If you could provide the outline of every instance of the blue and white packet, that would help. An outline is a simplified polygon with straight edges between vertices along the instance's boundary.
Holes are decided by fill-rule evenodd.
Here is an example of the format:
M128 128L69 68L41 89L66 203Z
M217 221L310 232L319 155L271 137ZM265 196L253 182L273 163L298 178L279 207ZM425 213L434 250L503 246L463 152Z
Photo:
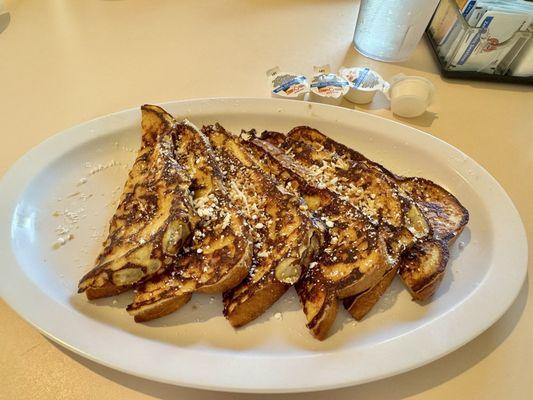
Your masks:
M323 66L315 66L314 69L315 74L314 75L310 85L310 100L313 101L334 105L338 105L342 102L343 96L349 91L349 82L345 79L335 74L330 72L330 65L325 65Z
M273 97L290 99L303 100L309 91L309 84L306 77L304 75L300 74L281 72L279 67L275 67L267 71L267 76L269 80L271 95Z
M375 71L367 67L341 67L338 74L349 82L349 91L344 97L350 102L358 104L366 104L371 102L376 92L380 91L384 93L388 91L390 85Z

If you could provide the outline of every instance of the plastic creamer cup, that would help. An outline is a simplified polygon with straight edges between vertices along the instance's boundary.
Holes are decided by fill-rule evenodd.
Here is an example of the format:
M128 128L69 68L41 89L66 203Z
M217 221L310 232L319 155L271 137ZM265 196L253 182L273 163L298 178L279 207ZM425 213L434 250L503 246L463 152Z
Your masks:
M371 102L378 91L385 92L389 90L389 83L384 80L379 74L369 68L352 67L348 68L342 66L339 71L339 75L345 79L350 83L348 92L344 97L352 103L361 104L366 104Z
M303 100L305 96L309 91L309 85L305 75L281 72L278 66L267 71L267 76L269 80L271 88L271 97L294 99L297 100Z
M393 113L403 117L410 118L419 116L423 114L434 99L435 89L433 84L428 80L422 77L399 74L390 79L390 88L387 95L391 102L391 109Z
M311 101L334 105L338 105L342 102L343 96L349 91L349 84L347 80L335 74L331 73L329 65L318 67L314 67L315 74L310 85L310 99Z

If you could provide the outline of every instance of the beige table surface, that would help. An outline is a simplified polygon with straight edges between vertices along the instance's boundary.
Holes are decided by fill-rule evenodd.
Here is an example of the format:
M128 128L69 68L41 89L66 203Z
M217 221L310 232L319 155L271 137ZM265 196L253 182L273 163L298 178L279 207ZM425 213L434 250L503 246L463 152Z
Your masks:
M341 65L370 65L387 78L398 72L427 77L435 84L438 96L431 113L405 123L430 133L454 145L481 163L507 190L520 212L530 240L533 236L532 185L533 159L533 93L531 87L441 80L427 45L423 41L409 61L396 65L367 60L352 49L351 42L358 2L337 0L266 1L252 0L230 1L158 1L154 0L92 1L6 1L11 14L11 24L0 36L0 174L4 173L19 156L54 133L91 118L145 103L213 96L267 96L264 71L277 64L292 70L310 73L314 64L330 63L335 68ZM501 320L479 337L450 355L419 369L382 381L335 391L299 395L257 396L262 398L341 399L379 398L384 399L533 399L533 315L530 274L516 301ZM0 399L143 399L147 398L240 399L248 395L220 394L164 385L133 377L93 363L60 348L43 337L0 301ZM394 120L384 99L360 109Z

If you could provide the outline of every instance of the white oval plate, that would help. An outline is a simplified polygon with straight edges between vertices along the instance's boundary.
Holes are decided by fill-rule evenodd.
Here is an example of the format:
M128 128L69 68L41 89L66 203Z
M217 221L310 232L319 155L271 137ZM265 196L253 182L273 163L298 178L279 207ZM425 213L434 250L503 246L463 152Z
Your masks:
M527 250L524 228L513 204L499 184L477 163L455 148L432 136L399 123L347 109L303 102L267 99L211 99L174 102L162 105L178 118L186 117L199 125L218 121L231 130L255 128L285 131L297 125L309 125L354 148L401 175L426 177L441 184L457 196L470 212L470 223L451 250L451 260L443 283L431 303L421 306L412 301L399 282L395 282L368 317L356 324L344 310L340 311L331 337L322 343L314 340L304 327L304 317L293 289L256 321L236 331L221 316L221 298L197 294L187 306L170 316L145 324L135 324L124 309L131 299L131 294L90 302L76 292L77 281L90 267L99 248L139 142L140 130L140 113L138 109L119 112L78 125L50 138L23 156L5 175L0 184L0 257L2 261L1 295L18 313L48 337L73 351L99 363L149 379L186 386L227 391L258 392L285 392L310 391L358 384L400 373L427 363L456 349L484 331L504 313L518 294L526 274ZM52 248L62 226L68 228L74 238L58 249Z

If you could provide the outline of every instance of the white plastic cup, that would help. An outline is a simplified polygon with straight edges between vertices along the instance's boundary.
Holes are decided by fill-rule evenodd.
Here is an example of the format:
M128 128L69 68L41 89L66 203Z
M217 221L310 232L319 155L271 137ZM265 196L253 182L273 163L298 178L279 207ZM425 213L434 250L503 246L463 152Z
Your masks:
M341 67L339 71L339 75L350 83L349 90L345 95L344 98L353 103L358 104L367 104L371 102L378 91L386 92L389 88L389 84L376 72L367 67Z
M343 98L342 94L338 96L323 96L316 93L315 91L311 90L309 96L309 101L314 102L338 106L342 103Z
M274 67L266 72L270 87L271 97L298 100L303 100L309 89L309 85L305 76L298 74L281 72L279 67Z
M361 0L360 7L354 37L354 46L364 56L381 61L394 62L404 61L409 57L420 40L440 0Z
M435 92L434 85L426 78L415 76L408 76L399 74L390 79L390 88L386 95L389 99L391 103L391 109L394 114L408 118L416 117L422 115L433 101Z
M318 102L333 105L338 105L342 102L343 98L347 93L349 89L349 82L345 79L331 72L329 65L314 66L314 75L310 85L310 90L309 101Z

